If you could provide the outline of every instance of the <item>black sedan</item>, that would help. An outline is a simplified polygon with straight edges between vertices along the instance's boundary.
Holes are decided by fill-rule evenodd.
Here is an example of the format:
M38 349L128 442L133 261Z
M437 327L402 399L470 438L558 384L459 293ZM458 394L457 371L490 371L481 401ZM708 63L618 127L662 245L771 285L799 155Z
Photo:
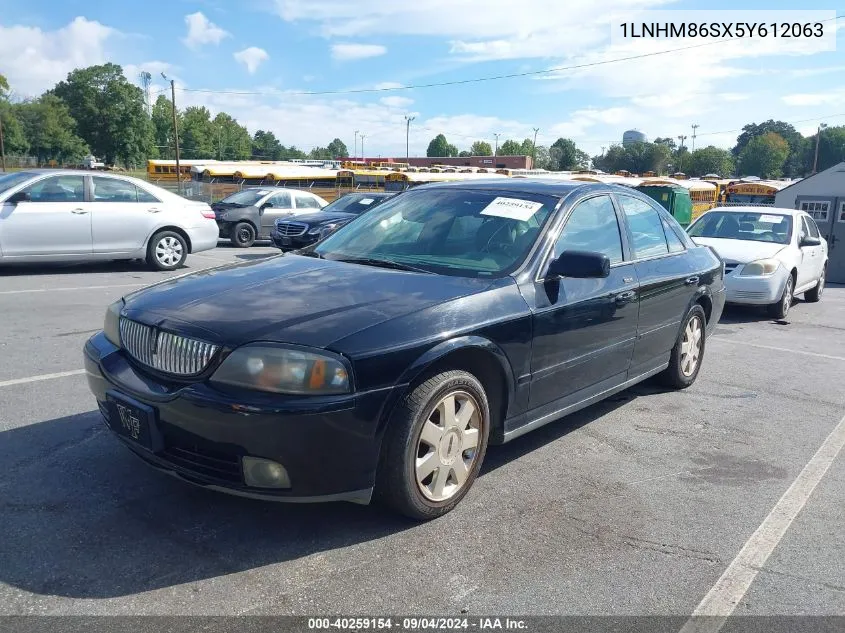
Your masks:
M488 444L503 443L655 375L672 388L685 388L695 381L704 357L706 335L712 332L724 306L723 264L710 248L696 246L662 206L632 189L605 184L501 180L421 186L380 204L309 249L261 261L216 268L165 281L124 297L107 309L104 330L85 343L84 358L89 385L111 430L137 455L155 467L202 486L246 496L284 501L345 500L366 503L375 498L412 518L427 519L447 513L464 497L479 472Z
M291 218L276 220L271 236L274 245L284 251L300 249L315 243L324 238L365 211L370 209L396 194L381 192L356 192L343 195L316 212Z

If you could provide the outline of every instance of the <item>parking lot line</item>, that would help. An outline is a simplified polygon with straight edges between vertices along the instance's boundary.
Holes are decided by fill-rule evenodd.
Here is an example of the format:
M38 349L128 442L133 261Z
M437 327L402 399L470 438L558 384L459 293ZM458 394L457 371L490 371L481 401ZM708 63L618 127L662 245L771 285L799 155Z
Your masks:
M774 351L778 351L815 357L828 359L845 361L845 357L841 356L830 355L802 350L797 350L760 344L738 341L731 338L714 335L712 339L718 340L732 344L759 348Z
M817 451L715 584L696 608L691 617L681 629L680 633L718 633L744 596L768 558L782 539L845 444L845 417L844 415Z
M137 287L147 285L151 282L141 282L139 283L95 286L73 287L62 287L39 289L26 289L6 291L0 291L0 295L4 295L30 293L38 293L58 291L75 291L116 288Z
M22 378L3 381L0 381L0 388L10 386L58 378L84 374L86 370L82 369L39 375Z

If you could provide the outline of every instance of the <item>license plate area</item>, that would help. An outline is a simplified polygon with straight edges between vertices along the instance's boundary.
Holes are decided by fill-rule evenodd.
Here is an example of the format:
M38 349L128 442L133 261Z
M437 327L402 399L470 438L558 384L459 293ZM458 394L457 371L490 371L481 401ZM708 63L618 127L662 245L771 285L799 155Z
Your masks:
M108 412L107 422L112 431L132 443L152 452L159 452L162 448L162 441L155 422L155 409L118 393L109 391L105 394Z

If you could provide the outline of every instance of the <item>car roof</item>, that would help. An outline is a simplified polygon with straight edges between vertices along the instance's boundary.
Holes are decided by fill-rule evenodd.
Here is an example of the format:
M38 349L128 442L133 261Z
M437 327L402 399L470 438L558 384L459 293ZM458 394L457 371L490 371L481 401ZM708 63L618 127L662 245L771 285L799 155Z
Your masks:
M541 194L562 197L579 188L606 191L616 191L635 194L635 190L631 188L601 183L594 183L583 181L564 181L540 179L521 178L515 179L506 178L502 179L483 179L468 181L461 180L426 184L414 187L415 190L448 188L467 189L486 191L496 191L516 193L528 193Z
M714 207L707 212L719 211L718 212L741 213L764 213L793 216L799 216L805 214L804 211L793 209L768 206L731 206L727 207Z

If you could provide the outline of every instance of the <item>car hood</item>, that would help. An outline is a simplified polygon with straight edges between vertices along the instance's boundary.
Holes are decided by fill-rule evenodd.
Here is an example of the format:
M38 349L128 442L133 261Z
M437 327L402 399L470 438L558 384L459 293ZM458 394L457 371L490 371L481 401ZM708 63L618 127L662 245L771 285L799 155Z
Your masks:
M692 240L699 245L712 247L723 260L744 264L756 260L773 257L788 246L769 242L758 242L747 240L696 237Z
M392 270L295 255L282 255L258 262L230 265L194 273L165 281L126 296L123 314L129 318L176 333L231 347L254 341L265 340L328 348L332 343L383 322L484 290L491 285L491 280L454 277Z
M338 221L348 221L358 216L354 214L342 212L317 212L298 215L293 218L283 218L278 221L287 221L289 220L301 223L305 223L311 225L315 225Z

